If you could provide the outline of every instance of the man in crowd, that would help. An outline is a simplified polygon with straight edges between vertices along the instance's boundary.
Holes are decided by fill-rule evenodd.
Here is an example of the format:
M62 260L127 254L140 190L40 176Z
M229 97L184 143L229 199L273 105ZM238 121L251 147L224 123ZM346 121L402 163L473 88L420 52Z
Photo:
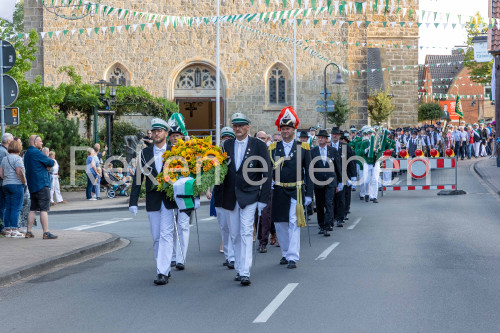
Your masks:
M129 211L136 215L138 210L138 201L144 176L146 176L146 210L148 214L153 241L153 246L157 269L157 274L154 284L159 285L165 285L169 281L173 247L174 217L174 209L178 207L175 202L167 197L165 192L157 191L157 183L155 177L162 171L163 163L163 154L167 147L166 140L169 129L167 122L158 118L153 118L151 122L151 130L153 134L153 146L149 146L143 149L138 159L138 164L132 185L129 204Z
M259 216L258 211L256 211L255 216L255 230L257 234L257 239L259 242L259 253L267 253L267 246L271 229L271 195L269 195L267 205L262 211L260 217ZM259 131L257 134L257 138L266 143L267 146L269 146L270 142L266 142L267 136L264 131Z
M300 122L294 108L290 106L282 110L275 123L281 133L282 141L269 146L274 171L273 175L274 185L271 211L282 253L280 264L285 265L291 269L296 268L296 263L299 259L300 245L300 227L306 227L304 207L312 203L313 187L310 177L309 170L311 159L309 144L297 142L294 138L294 131Z
M275 133L273 136L273 140L271 141L276 142L277 142L282 140L281 135L280 133Z
M146 146L146 147L153 146L154 142L153 144L152 131L148 129L147 134L144 138L143 136L143 141Z
M30 211L28 217L27 231L25 237L28 238L34 238L32 231L34 220L36 215L36 211L40 211L40 220L43 231L43 239L55 239L58 237L49 231L49 225L48 214L50 206L50 195L51 177L48 170L54 166L55 162L43 153L41 151L43 144L41 137L37 135L31 135L28 142L29 146L25 154L24 159L26 178L31 200Z
M472 136L474 153L474 157L477 158L479 157L480 152L481 138L481 134L477 123L474 123L473 125Z
M338 127L332 127L331 134L332 147L336 153L335 156L336 162L340 167L340 174L337 174L337 190L334 196L334 218L336 227L341 227L345 216L345 202L344 181L342 178L343 163L342 158L344 157L342 149L343 146L340 141L340 137L342 133Z
M309 143L310 139L310 137L306 131L301 131L299 135L299 140L300 142L304 142L308 143L311 147L311 144ZM315 140L317 140L316 134L315 136ZM315 129L314 132L315 134Z
M56 159L55 160L55 155L56 155L54 151L50 151L48 157L54 161L54 165L49 171L51 175L52 178L50 194L50 200L51 204L67 203L64 201L60 191L59 172L59 165ZM55 193L55 202L53 199Z
M309 147L311 147L317 144L316 128L314 127L310 127L308 137L306 142L311 146Z
M235 269L237 273L235 280L240 282L244 286L250 285L250 271L252 264L252 246L254 215L256 208L260 215L267 205L271 189L270 162L266 144L259 140L248 135L250 127L250 119L242 113L234 113L231 119L236 139L226 140L223 145L223 150L227 153L229 161L228 171L223 183L223 208L228 211L229 231L235 254ZM252 157L260 157L260 161Z

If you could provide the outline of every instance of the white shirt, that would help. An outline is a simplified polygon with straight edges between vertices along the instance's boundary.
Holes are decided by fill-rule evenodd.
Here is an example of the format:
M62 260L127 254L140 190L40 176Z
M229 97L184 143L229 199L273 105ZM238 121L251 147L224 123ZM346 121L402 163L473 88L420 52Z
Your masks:
M292 140L288 143L287 143L284 141L282 141L284 148L284 149L286 156L289 156L291 150L293 146L294 140Z
M155 144L154 148L154 152L155 166L157 172L160 173L162 169L163 163L163 158L162 156L166 149L166 143L162 148L158 148Z
M326 164L327 154L327 146L326 144L323 148L319 147L318 146L320 153L320 154L322 158L323 164Z
M235 141L234 154L235 152L235 162L236 170L239 170L240 167L246 150L249 138L248 135L247 136L244 140L240 141L237 138Z
M53 175L58 175L59 170L59 166L58 162L54 159L54 164L50 171Z
M332 147L337 150L339 149L339 145L340 141L337 141L337 143L334 143L332 140Z

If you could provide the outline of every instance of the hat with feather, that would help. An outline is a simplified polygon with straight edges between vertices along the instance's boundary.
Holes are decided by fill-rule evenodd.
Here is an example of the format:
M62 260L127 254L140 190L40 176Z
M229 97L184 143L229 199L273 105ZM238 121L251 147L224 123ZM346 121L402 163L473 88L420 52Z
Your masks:
M299 119L296 112L292 106L288 106L284 108L283 108L280 113L275 123L276 127L277 125L278 130L281 130L281 127L286 126L291 127L295 129L297 129L299 123Z
M183 115L180 113L173 113L167 122L170 127L169 135L173 134L174 133L179 133L185 136L188 134L186 129L185 127L185 123Z

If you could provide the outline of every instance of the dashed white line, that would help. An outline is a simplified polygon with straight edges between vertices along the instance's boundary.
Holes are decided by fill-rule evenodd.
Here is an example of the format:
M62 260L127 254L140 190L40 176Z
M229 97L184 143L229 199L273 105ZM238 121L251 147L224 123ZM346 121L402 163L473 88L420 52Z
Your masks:
M114 219L104 221L100 221L92 223L88 225L84 225L63 229L66 230L72 230L79 231L98 227L102 226L116 223L124 221L130 220L133 218L112 218Z
M289 283L271 302L257 317L252 323L265 323L292 292L298 285L298 283Z
M318 256L315 260L325 260L330 253L339 245L339 242L336 242L331 245Z
M199 220L202 221L207 221L214 220L217 218L213 216Z
M353 224L346 228L350 230L351 230L355 228L356 225L360 222L361 218L358 218Z

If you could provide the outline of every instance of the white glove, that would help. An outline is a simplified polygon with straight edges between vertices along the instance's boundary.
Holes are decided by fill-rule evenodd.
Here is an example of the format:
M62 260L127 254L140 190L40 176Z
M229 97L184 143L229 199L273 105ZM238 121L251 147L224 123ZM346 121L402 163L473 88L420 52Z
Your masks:
M200 206L200 199L198 198L194 198L194 209L198 209Z
M130 206L129 209L130 212L134 214L134 216L136 216L138 211L138 206Z
M307 206L309 206L312 202L312 198L307 196L306 195L304 205Z
M351 186L352 184L353 183L349 180L347 180L347 186Z
M266 203L258 202L257 204L258 216L262 216L261 215L262 210L268 205Z
M343 186L344 186L342 182L340 182L339 184L338 182L338 187L339 191L342 191L343 190Z
M367 154L369 150L369 148L366 148L365 150L365 154Z
M356 182L357 181L356 177L351 177L351 182Z

